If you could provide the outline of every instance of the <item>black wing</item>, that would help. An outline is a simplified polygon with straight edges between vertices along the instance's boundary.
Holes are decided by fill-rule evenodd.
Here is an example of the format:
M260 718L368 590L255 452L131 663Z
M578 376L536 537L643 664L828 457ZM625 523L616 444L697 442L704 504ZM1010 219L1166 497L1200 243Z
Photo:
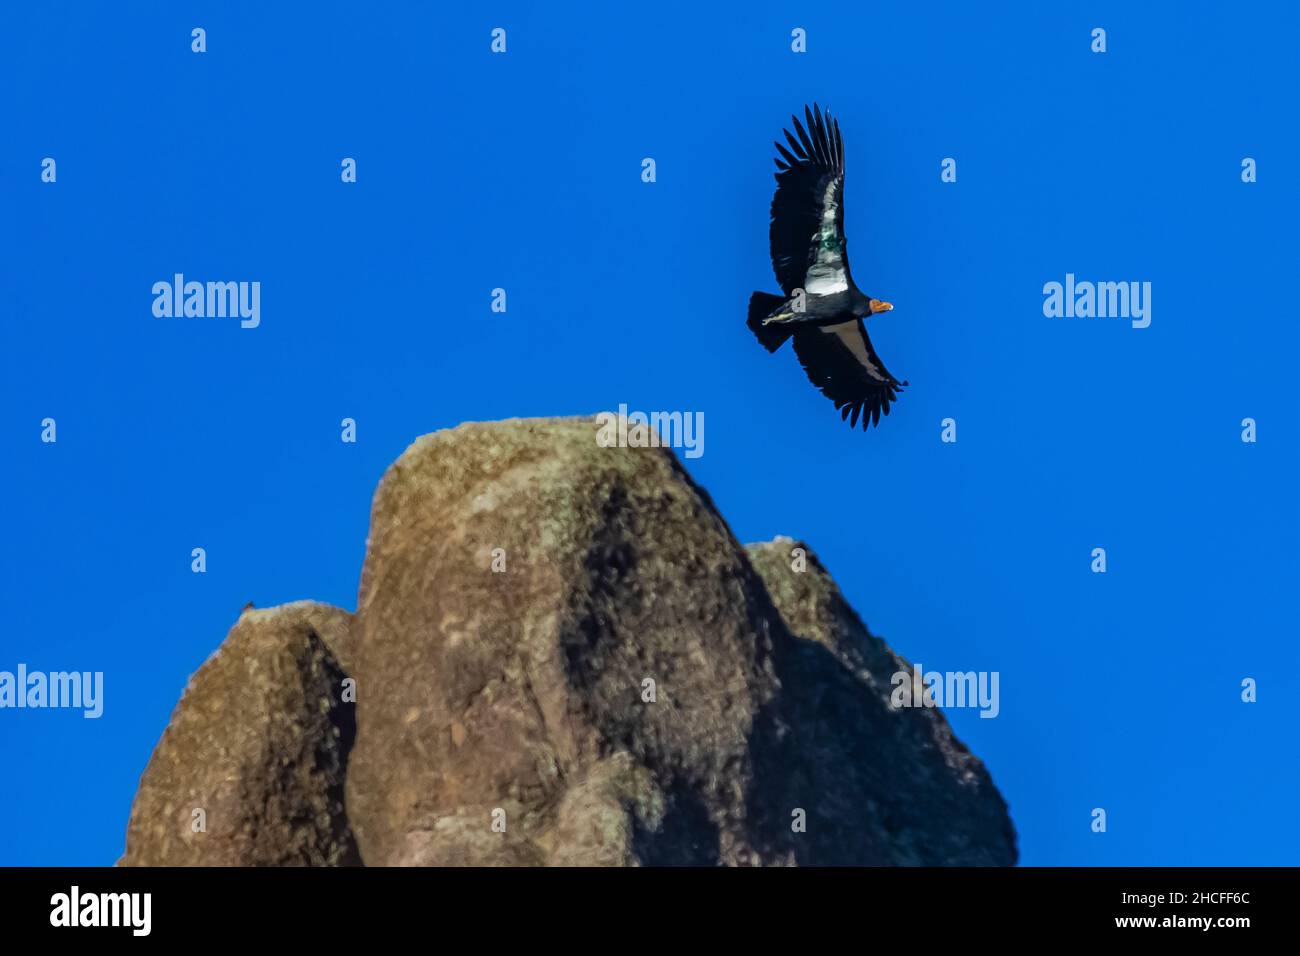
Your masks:
M797 287L817 296L845 290L850 283L843 223L843 143L837 122L814 105L813 109L805 108L806 128L792 115L797 137L785 129L789 150L777 141L777 189L771 205L770 250L776 278L788 297Z
M886 369L873 348L861 319L853 319L838 325L808 328L795 332L793 339L794 349L811 382L840 409L842 419L852 416L850 424L855 427L861 415L864 430L871 424L877 424L881 414L889 415L890 406L907 382L900 382Z

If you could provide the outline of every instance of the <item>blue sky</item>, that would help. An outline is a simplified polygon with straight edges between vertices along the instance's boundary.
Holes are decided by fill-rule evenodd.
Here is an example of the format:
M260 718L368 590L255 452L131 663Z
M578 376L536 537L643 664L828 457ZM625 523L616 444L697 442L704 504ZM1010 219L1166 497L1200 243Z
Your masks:
M0 669L104 671L105 713L0 710L0 864L109 864L119 857L134 787L188 677L217 646L243 606L312 598L354 608L372 491L383 470L418 435L467 420L590 413L619 406L704 412L706 454L688 464L743 541L788 534L810 541L872 630L926 669L999 671L1001 714L949 711L955 730L987 764L1012 810L1025 864L1295 864L1300 854L1294 733L1298 684L1295 265L1295 9L1221 4L781 4L610 6L316 4L308 14L266 4L8 5L0 16L0 73L8 108L0 157L4 563ZM912 385L879 430L850 432L786 351L769 357L743 325L751 290L777 291L766 249L772 142L792 111L815 99L835 111L847 141L846 224L855 279L897 308L871 330L884 362ZM196 280L260 280L262 324L153 318L151 285L179 271ZM1065 278L1152 282L1152 323L1044 317L1042 287ZM491 28L507 29L507 54L489 52ZM357 444L338 440L342 417L357 419ZM191 548L207 549L207 574L190 573ZM358 182L340 182L341 158L357 159ZM1090 572L1092 548L1107 548L1107 573ZM790 52L792 28L807 30L808 53ZM1244 677L1258 680L1258 703L1240 702ZM1090 52L1092 28L1107 29L1107 53ZM57 183L40 182L42 158L57 159ZM1107 833L1090 832L1092 808L1107 809ZM1242 158L1257 159L1258 183L1241 182ZM43 418L57 420L57 444L39 441ZM208 52L190 52L193 27L206 28ZM943 158L957 159L958 182L940 182ZM958 442L940 442L940 421L955 418ZM1241 442L1242 418L1258 421L1258 442ZM507 289L508 312L489 310L495 287ZM656 159L657 183L641 182L642 158Z

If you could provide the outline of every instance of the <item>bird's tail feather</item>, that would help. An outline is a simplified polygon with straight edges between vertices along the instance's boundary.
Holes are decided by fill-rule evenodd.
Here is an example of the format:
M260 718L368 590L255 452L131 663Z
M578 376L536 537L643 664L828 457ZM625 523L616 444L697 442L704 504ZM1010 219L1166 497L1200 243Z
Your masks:
M750 298L747 324L764 347L770 352L776 352L793 332L793 328L787 323L775 323L764 325L763 321L785 301L784 297L755 291Z

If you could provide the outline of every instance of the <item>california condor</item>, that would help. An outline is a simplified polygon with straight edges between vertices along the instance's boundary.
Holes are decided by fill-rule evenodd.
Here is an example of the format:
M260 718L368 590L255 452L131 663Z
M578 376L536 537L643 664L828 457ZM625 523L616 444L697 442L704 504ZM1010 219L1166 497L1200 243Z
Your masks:
M831 399L851 426L877 424L907 382L898 380L886 369L872 346L864 324L866 317L890 311L893 305L862 293L854 283L849 266L843 220L844 149L838 122L815 106L805 108L806 130L797 117L791 116L797 137L784 130L789 149L776 141L777 188L771 205L770 250L774 271L785 296L756 292L750 298L747 324L763 346L773 353L791 336L796 355L812 383Z

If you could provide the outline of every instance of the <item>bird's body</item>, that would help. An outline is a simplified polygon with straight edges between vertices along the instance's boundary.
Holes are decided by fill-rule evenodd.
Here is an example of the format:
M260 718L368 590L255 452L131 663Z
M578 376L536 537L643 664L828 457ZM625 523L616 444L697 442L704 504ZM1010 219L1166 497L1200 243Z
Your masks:
M847 241L843 226L843 143L837 123L815 106L805 109L807 129L792 117L797 136L785 130L790 149L777 142L777 189L772 202L769 238L773 268L785 295L756 292L750 298L748 325L768 352L775 352L789 338L808 377L855 426L861 416L864 428L879 421L906 384L887 371L872 347L864 322L868 317L890 311L893 306L865 294L854 284L847 258Z

